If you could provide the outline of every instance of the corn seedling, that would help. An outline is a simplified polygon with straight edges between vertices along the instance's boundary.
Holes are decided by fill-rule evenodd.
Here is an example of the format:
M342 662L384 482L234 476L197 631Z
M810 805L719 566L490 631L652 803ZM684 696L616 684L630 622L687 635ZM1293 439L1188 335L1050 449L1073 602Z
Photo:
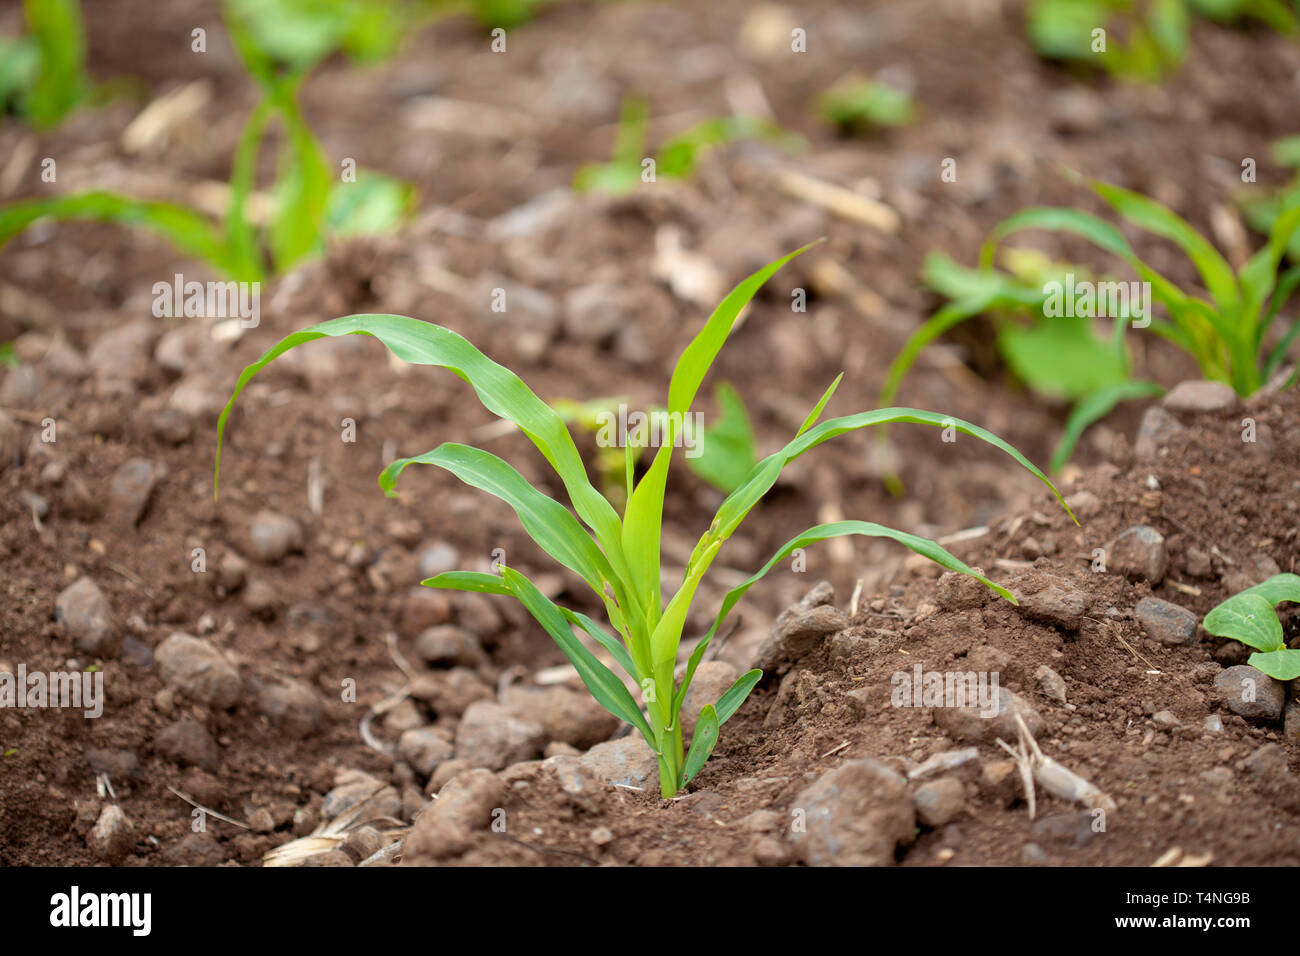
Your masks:
M738 392L728 382L719 382L713 393L720 412L713 424L705 426L699 436L689 435L691 450L685 457L686 466L712 486L726 493L734 491L757 462L757 444L749 414ZM624 504L626 492L626 460L630 455L634 468L648 445L636 441L633 435L622 436L611 433L612 426L618 422L620 409L626 410L627 402L625 396L583 402L561 399L551 403L567 424L597 436L595 463L601 478L601 489L607 499L616 505ZM653 406L646 414L648 418L665 415L668 410ZM684 426L694 432L689 419Z
M856 79L839 83L822 94L818 102L819 109L824 118L845 133L858 133L880 128L904 126L912 122L916 116L915 103L909 94L890 84L871 79Z
M551 557L580 576L603 605L616 637L587 615L555 605L517 568L499 565L499 573L452 571L423 582L426 586L508 596L518 599L566 655L596 701L639 731L657 757L661 794L670 799L696 776L713 750L721 727L738 709L763 675L758 669L747 672L715 702L704 705L688 750L682 734L681 707L697 668L717 631L744 593L796 549L836 536L861 535L892 539L948 569L970 575L1012 602L1015 597L932 541L862 520L816 525L786 543L758 572L727 593L711 627L691 652L680 681L676 677L678 653L692 599L719 550L772 487L787 464L823 442L847 432L892 421L954 428L1003 450L1061 497L1046 476L1010 445L980 427L928 411L891 407L818 422L840 379L824 392L789 445L758 462L722 504L692 552L678 590L665 601L661 588L661 524L675 429L689 412L704 379L744 307L765 281L801 249L764 267L732 289L680 355L667 387L668 430L639 482L633 482L630 450L626 452L626 504L621 514L590 483L573 439L561 416L536 396L514 373L489 359L455 331L405 316L372 314L343 317L288 335L242 372L219 421L214 496L217 492L222 437L231 409L247 383L264 367L291 348L317 339L348 334L373 335L404 362L445 367L472 386L487 410L516 426L533 442L563 484L574 512L530 485L517 470L499 457L470 446L447 442L422 455L396 460L379 475L380 487L391 496L400 473L412 463L441 466L466 483L505 501L516 513L526 533ZM625 674L640 698L578 638L574 627L596 643Z
M762 139L775 142L787 149L797 148L801 141L769 120L755 117L735 116L704 120L663 143L653 158L645 154L645 143L649 116L647 103L639 97L629 96L623 101L611 160L606 163L588 164L577 170L573 185L576 190L600 192L616 196L628 194L643 182L665 179L685 179L692 175L703 155L710 150L738 141Z
M1250 227L1261 234L1268 235L1284 209L1296 205L1300 205L1300 134L1281 139L1273 144L1272 150L1275 162L1298 170L1291 182L1283 188L1259 197L1254 193L1259 187L1252 185L1241 190L1239 203L1244 219ZM1291 262L1300 266L1300 232L1293 236L1287 248L1287 258ZM1291 281L1300 281L1300 274Z
M230 8L226 18L233 42L263 95L247 121L236 150L232 168L229 203L223 223L216 224L196 209L170 202L143 200L100 189L0 206L0 246L39 219L99 221L147 229L169 241L180 253L205 262L227 277L242 281L260 281L266 276L268 254L273 272L284 272L305 257L322 252L327 237L388 231L401 220L414 196L408 184L365 170L357 170L354 182L336 181L322 148L308 126L297 103L298 90L314 61L287 67L259 47L253 34ZM279 174L271 193L272 214L263 231L256 228L247 214L259 156L271 119L278 118L284 131Z
M1125 262L1150 290L1150 296L1167 314L1156 318L1148 301L1140 324L1193 356L1205 378L1229 383L1243 397L1254 393L1277 371L1300 329L1300 321L1293 321L1271 347L1265 337L1300 278L1296 267L1278 277L1279 262L1300 228L1300 201L1284 209L1275 221L1267 243L1236 272L1213 245L1184 220L1154 200L1125 189L1094 181L1091 187L1127 222L1172 242L1186 254L1199 273L1210 298L1185 293L1139 258L1121 232L1109 222L1075 209L1038 207L1023 211L998 224L982 247L979 270L964 270L945 259L930 259L929 280L953 299L915 332L891 365L880 401L892 401L903 379L924 346L960 322L989 311L1028 313L1039 319L1030 332L1016 330L1009 340L1004 327L1000 343L1017 371L1034 387L1049 394L1054 382L1061 396L1076 400L1052 466L1062 466L1082 431L1121 401L1159 394L1159 385L1132 380L1123 341L1124 327L1139 316L1131 310L1134 296L1102 295L1133 284L1065 282L1065 276L1021 278L998 272L993 265L1003 239L1026 228L1074 233ZM1094 298L1071 311L1075 318L1046 317L1047 299L1070 298L1073 284L1089 290ZM1091 317L1109 318L1114 324L1110 340L1096 339ZM1068 269L1075 276L1087 276L1083 269Z
M79 0L24 0L24 10L29 33L16 37L0 37L0 113L12 108L39 129L52 128L87 97L92 86L85 72L85 35Z
M1205 630L1212 635L1236 640L1255 649L1247 663L1280 682L1300 678L1300 650L1288 649L1276 606L1284 602L1300 603L1300 575L1282 573L1230 597L1209 612L1203 622Z

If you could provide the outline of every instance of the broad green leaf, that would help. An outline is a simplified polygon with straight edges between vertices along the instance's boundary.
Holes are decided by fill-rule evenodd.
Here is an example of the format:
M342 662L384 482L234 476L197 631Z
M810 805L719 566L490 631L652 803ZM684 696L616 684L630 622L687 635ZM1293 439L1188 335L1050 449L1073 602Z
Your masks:
M997 342L1000 351L1017 377L1039 394L1066 399L1076 399L1105 388L1123 383L1127 377L1127 361L1113 348L1113 342L1097 335L1092 317L1037 317L1030 325L1007 323L999 329Z
M652 749L658 749L651 730L640 709L623 683L577 639L563 613L538 590L525 576L507 567L502 569L503 578L518 599L547 632L568 658L597 702L615 716L631 724L643 734Z
M429 464L445 469L467 484L495 496L510 506L533 541L558 562L581 576L598 595L604 594L605 581L613 582L615 577L606 557L566 507L534 488L511 465L492 453L470 446L453 443L446 443L421 455L399 459L391 463L379 477L379 484L389 497L396 497L395 484L400 475L409 464Z
M720 723L713 704L707 704L702 708L683 769L682 781L683 785L689 783L698 773L708 759L716 745L719 735Z
M1283 602L1300 603L1300 576L1292 573L1280 573L1255 586L1243 590L1237 596L1249 594L1257 595L1265 599L1274 607Z
M1233 639L1265 652L1283 649L1285 645L1281 624L1271 602L1259 593L1243 592L1228 599L1210 611L1204 619L1205 630L1212 635Z
M290 334L243 370L218 423L218 445L214 476L214 497L218 491L220 455L226 421L240 393L258 372L289 349L320 338L352 334L370 335L378 339L398 358L409 363L445 367L472 386L485 407L494 414L519 426L560 476L580 517L594 530L616 570L621 559L619 518L609 503L590 485L579 453L562 419L529 389L517 375L485 356L463 336L443 327L399 315L363 314L336 319Z
M325 215L325 223L330 233L338 236L379 235L395 230L406 217L414 198L414 187L404 181L367 170L360 170L355 182L337 182L330 190Z
M838 85L826 91L819 99L820 110L827 120L840 127L894 127L907 125L915 119L916 109L913 99L906 92L886 83L868 79Z
M706 481L725 492L734 490L757 462L757 443L747 410L739 394L729 383L720 382L714 392L720 409L720 415L713 424L705 428L702 435L692 436L697 443L694 457L689 450L684 457L688 467Z
M1289 649L1285 648L1268 652L1255 652L1250 655L1248 663L1272 678L1282 681L1289 681L1300 677L1300 650Z
M1054 472L1059 471L1069 460L1081 436L1088 427L1108 414L1121 402L1141 398L1162 395L1165 389L1155 383L1138 381L1125 381L1102 387L1080 399L1070 411L1062 436L1051 458L1050 469Z

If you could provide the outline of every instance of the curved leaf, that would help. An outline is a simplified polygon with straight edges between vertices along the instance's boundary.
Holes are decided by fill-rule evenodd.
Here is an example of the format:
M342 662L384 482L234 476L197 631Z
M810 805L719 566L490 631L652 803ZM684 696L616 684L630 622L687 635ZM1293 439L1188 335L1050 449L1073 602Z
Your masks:
M1227 599L1208 613L1203 622L1206 631L1212 635L1234 639L1262 651L1268 652L1285 649L1285 642L1281 624L1270 600L1258 593L1246 591Z
M456 570L442 573L431 578L423 580L421 584L430 588L455 590L498 595L512 596L514 592L505 584L501 576L488 573Z

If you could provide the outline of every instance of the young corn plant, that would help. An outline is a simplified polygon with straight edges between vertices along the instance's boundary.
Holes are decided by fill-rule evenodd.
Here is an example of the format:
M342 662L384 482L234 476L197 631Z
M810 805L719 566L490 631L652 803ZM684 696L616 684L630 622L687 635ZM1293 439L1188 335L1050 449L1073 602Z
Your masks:
M954 326L983 313L1029 313L1038 331L1027 341L1023 330L999 341L1024 379L1046 392L1055 380L1063 396L1076 401L1051 466L1062 467L1083 431L1122 401L1160 394L1159 384L1133 380L1123 339L1126 326L1137 319L1128 297L1109 319L1115 322L1110 340L1098 339L1091 325L1098 307L1071 320L1043 315L1051 282L1064 286L1065 273L1086 277L1084 269L1053 266L1054 273L1008 275L993 268L1001 244L1010 234L1029 229L1067 232L1080 236L1126 263L1151 291L1147 309L1160 304L1166 315L1142 315L1140 324L1193 356L1205 378L1228 383L1243 397L1254 393L1278 371L1300 329L1296 319L1270 344L1266 337L1300 280L1300 268L1293 267L1279 276L1278 267L1288 247L1300 233L1300 197L1279 209L1266 244L1239 270L1235 270L1203 235L1165 206L1141 194L1094 180L1090 185L1126 222L1174 243L1196 267L1209 298L1184 292L1141 260L1118 228L1106 221L1077 209L1040 207L1024 210L997 225L982 247L978 270L963 269L944 258L929 260L926 279L953 299L915 332L892 363L881 396L882 405L891 401L922 348Z
M826 390L789 444L758 462L722 504L695 546L676 592L666 596L661 589L661 527L675 428L684 418L743 307L762 284L801 249L772 263L745 279L727 295L682 353L671 375L667 394L668 429L646 472L634 483L630 448L626 453L626 504L621 513L591 485L573 439L561 416L509 370L487 358L466 339L449 329L400 315L358 315L340 318L288 335L242 372L218 423L217 470L226 422L241 391L260 370L291 348L317 339L350 334L373 335L404 362L445 367L470 385L487 410L518 427L538 449L562 482L573 510L530 485L514 467L493 454L471 446L447 442L426 453L396 461L381 473L378 484L391 496L399 476L410 464L431 464L508 503L533 541L552 558L581 577L602 605L615 636L588 615L553 604L518 568L501 566L498 573L453 571L422 582L428 586L517 598L565 654L595 699L607 710L639 731L656 756L662 797L671 798L697 775L717 743L720 727L735 713L763 675L756 669L745 674L715 702L703 706L689 747L682 734L681 708L694 675L718 629L745 593L796 549L836 536L861 535L892 539L948 569L970 575L1014 603L1013 596L932 541L866 521L849 520L815 526L790 540L756 573L726 594L711 627L692 651L678 680L678 652L692 600L720 549L772 487L787 464L827 440L858 429L890 422L910 422L954 428L999 448L1045 483L1065 506L1048 478L1015 449L983 428L929 411L890 407L818 422L840 379ZM574 634L575 628L591 639L627 677L627 684Z
M1290 206L1300 204L1300 172L1299 170L1288 185L1259 197L1257 191L1260 187L1252 185L1240 190L1238 203L1246 223L1255 231L1266 236L1270 233L1282 212ZM1300 134L1292 135L1277 141L1271 146L1275 161L1281 165L1300 170ZM1292 264L1300 265L1300 232L1292 238L1287 250L1287 258ZM1284 276L1284 281L1290 276L1293 284L1300 281L1300 276L1293 270Z
M0 37L0 114L12 107L38 129L47 129L55 126L87 97L93 87L85 71L85 34L79 0L24 0L24 11L29 32L17 37Z
M1233 639L1256 649L1247 662L1275 680L1289 681L1300 677L1300 650L1287 648L1282 626L1275 608L1283 602L1300 603L1300 575L1282 573L1230 597L1209 612L1203 622L1206 631L1212 635Z
M237 15L238 4L229 5L226 20L234 45L263 94L244 127L233 161L227 214L219 225L198 210L176 203L144 200L101 189L17 202L0 207L0 247L39 219L98 221L147 229L168 241L182 254L205 262L224 276L240 281L262 281L269 273L281 273L324 248L327 237L388 231L404 217L414 195L408 184L365 170L357 170L354 182L339 181L297 104L298 92L315 60L281 61L261 47L251 28ZM279 174L271 193L272 214L260 230L248 215L258 158L272 119L278 118L284 131Z
M904 126L914 121L917 111L914 100L907 92L887 83L872 79L857 78L839 83L824 92L818 99L818 107L823 117L844 133L860 133L882 128Z

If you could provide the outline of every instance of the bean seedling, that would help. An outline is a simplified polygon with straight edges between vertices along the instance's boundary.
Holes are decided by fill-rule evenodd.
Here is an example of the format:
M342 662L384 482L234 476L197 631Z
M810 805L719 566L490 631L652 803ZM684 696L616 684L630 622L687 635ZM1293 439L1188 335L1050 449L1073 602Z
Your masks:
M1287 648L1282 626L1275 608L1282 602L1300 603L1300 576L1282 572L1225 600L1206 615L1203 624L1206 631L1215 636L1232 638L1257 650L1249 656L1248 663L1274 679L1288 681L1300 677L1300 650Z
M675 434L742 309L766 280L803 248L772 263L742 281L724 299L682 353L671 375L666 402L668 429L646 471L634 483L630 446L626 453L626 505L621 515L590 483L582 460L562 418L509 370L487 358L465 338L450 329L404 316L369 314L340 318L290 334L243 371L219 420L215 493L225 424L241 391L260 370L291 348L317 339L348 334L373 335L404 362L445 367L472 386L487 410L515 425L532 441L563 483L574 511L530 485L516 469L494 454L469 446L447 442L426 453L392 462L379 477L380 486L391 496L400 473L411 464L432 464L511 506L529 537L555 560L581 577L604 607L617 639L587 615L555 605L517 568L498 564L499 573L452 571L424 581L426 586L516 597L564 652L595 699L606 709L638 730L656 755L662 797L671 798L696 776L713 750L722 724L735 713L763 675L757 668L746 673L715 702L704 704L687 750L679 716L694 674L718 629L745 592L796 549L837 536L860 535L892 539L948 569L971 576L1014 603L1012 594L928 539L861 520L817 525L790 540L756 573L726 594L711 627L691 652L680 682L676 677L678 652L693 597L720 549L774 484L787 464L828 439L859 429L890 422L910 422L954 429L1000 448L1041 480L1066 505L1047 477L1009 444L980 427L932 412L892 407L817 422L840 380L825 391L789 445L758 462L722 504L695 546L676 592L665 602L661 587L661 530L666 487ZM628 677L641 699L573 633L575 626L593 640Z

